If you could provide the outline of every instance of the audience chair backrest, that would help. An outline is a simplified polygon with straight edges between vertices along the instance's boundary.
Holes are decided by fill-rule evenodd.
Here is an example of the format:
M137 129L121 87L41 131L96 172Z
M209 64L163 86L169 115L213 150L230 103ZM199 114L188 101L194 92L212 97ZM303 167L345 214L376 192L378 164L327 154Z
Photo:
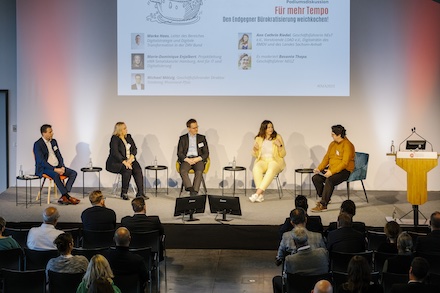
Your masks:
M83 229L85 230L82 230L82 247L85 248L108 248L115 245L113 239L115 230L100 230L102 231L87 230Z
M24 255L22 249L20 248L13 248L15 249L4 250L0 250L0 268L10 269L15 270L22 270L23 266Z
M122 291L120 292L129 293L140 293L144 292L140 283L139 276L138 274L130 274L128 275L115 275L114 280L113 278L114 284Z
M7 236L11 236L19 243L21 247L25 247L27 242L27 238L30 228L26 229L22 229L12 228L5 227L5 231L4 231L3 235Z
M78 286L81 282L84 275L84 273L65 273L55 272L50 270L48 271L49 285L49 293L75 293Z
M313 289L315 284L320 280L324 280L324 279L329 281L333 280L330 273L317 275L308 275L296 274L286 273L287 277L286 283L287 291L289 293L296 293L309 292Z
M45 269L47 264L50 259L55 258L59 256L59 252L57 250L53 250L39 251L30 249L25 247L24 249L25 257L25 270L32 270Z
M20 292L33 293L46 293L46 275L44 269L37 270L19 271L4 269L2 269L3 281L3 293L16 293Z
M376 231L367 230L366 232L368 241L368 250L377 251L378 247L387 240L387 237L385 233Z

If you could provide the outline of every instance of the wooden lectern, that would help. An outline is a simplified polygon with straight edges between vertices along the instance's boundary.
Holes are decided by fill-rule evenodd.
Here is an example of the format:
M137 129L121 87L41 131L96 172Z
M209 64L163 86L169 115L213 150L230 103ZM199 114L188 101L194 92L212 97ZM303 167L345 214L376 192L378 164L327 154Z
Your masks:
M403 151L395 153L396 159L396 164L407 172L407 201L412 204L412 209L414 216L414 226L418 226L418 215L419 213L418 206L425 203L427 200L427 173L432 169L438 165L438 156L437 152L413 151Z

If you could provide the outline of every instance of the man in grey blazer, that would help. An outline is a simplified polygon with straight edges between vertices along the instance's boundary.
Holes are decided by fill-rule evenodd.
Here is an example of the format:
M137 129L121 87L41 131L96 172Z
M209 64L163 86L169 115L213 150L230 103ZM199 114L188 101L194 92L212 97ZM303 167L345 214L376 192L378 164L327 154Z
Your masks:
M191 196L197 195L201 184L203 173L209 154L208 144L205 136L198 134L198 125L196 119L189 119L186 124L189 133L183 135L179 138L177 154L180 167L180 174L186 191L189 191ZM193 168L195 174L193 183L192 184L187 173Z

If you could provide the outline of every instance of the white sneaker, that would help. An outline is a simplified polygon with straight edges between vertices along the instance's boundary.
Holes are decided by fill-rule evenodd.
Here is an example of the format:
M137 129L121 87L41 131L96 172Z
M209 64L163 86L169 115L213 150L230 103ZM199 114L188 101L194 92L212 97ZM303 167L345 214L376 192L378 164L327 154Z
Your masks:
M255 192L254 194L252 194L249 198L249 199L253 204L255 202L258 196Z
M264 197L261 193L260 196L259 194L255 200L256 202L260 202L260 203L264 201Z

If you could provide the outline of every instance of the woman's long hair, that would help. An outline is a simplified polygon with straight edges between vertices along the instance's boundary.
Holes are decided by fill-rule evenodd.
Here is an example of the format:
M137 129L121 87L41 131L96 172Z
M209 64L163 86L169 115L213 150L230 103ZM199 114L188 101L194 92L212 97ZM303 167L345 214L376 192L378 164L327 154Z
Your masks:
M272 127L274 127L272 122L268 120L265 120L261 123L258 135L254 138L261 137L264 139L266 136L266 129L267 129L269 124L272 124ZM274 140L277 136L277 133L274 128L274 130L270 137L270 140Z
M351 292L361 293L362 292L367 292L371 279L371 269L369 264L367 260L362 256L353 256L350 261L348 267L348 271L347 269L348 275L347 282L343 284L344 290L348 290Z
M112 278L114 278L114 275L109 264L107 260L104 256L100 254L97 254L92 257L90 261L86 272L83 278L83 280L86 284L86 288L89 288L91 284L94 280L101 278L108 280L112 283Z
M124 124L125 126L125 123L123 122L117 122L114 127L113 135L120 137L120 136L122 132L122 128Z

